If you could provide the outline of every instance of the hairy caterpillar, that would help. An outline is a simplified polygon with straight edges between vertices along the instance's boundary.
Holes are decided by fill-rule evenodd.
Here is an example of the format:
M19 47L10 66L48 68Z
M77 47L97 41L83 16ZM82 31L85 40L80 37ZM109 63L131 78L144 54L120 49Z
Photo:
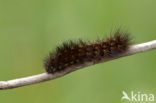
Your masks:
M68 67L72 65L78 65L86 62L93 61L97 61L104 58L112 58L121 53L125 52L128 48L131 43L131 40L128 33L125 33L121 32L118 30L111 36L105 39L97 40L94 42L87 42L80 40L77 42L69 41L71 42L64 42L62 45L62 46L57 47L55 52L50 53L49 57L45 60L44 66L47 73L51 73L53 74L64 70Z

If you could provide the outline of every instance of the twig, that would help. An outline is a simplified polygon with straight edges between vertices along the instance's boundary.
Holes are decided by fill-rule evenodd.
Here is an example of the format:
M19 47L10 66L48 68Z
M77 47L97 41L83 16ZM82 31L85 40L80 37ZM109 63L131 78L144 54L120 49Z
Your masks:
M32 76L21 78L16 79L7 81L0 81L0 88L1 90L15 88L28 85L35 84L37 83L46 81L56 79L54 78L58 78L67 74L76 70L81 69L85 67L100 63L108 61L122 57L132 55L134 54L143 52L148 51L154 49L156 49L156 40L154 40L152 41L140 44L135 45L130 47L125 53L119 55L114 58L108 59L104 59L97 62L88 62L78 66L73 66L68 68L61 72L53 74L50 74L44 73Z

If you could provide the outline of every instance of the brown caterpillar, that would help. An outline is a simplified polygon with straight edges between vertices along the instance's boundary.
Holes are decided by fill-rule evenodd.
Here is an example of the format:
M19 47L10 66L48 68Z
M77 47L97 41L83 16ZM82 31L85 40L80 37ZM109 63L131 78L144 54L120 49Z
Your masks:
M128 33L123 33L119 31L117 31L111 36L105 39L98 40L94 42L85 42L81 40L80 40L77 42L69 41L71 42L64 42L62 46L57 47L55 52L50 53L50 57L46 58L44 66L47 73L51 73L53 74L57 72L65 70L68 67L72 65L76 65L91 61L97 61L104 58L112 58L121 53L125 52L128 48L131 43L131 40Z

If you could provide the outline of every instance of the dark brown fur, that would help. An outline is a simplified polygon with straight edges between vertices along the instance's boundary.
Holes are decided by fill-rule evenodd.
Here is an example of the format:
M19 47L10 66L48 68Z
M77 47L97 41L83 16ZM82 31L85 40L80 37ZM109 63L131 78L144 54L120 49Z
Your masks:
M125 33L120 33L122 32L117 31L114 35L109 37L105 40L98 40L95 42L85 42L81 40L80 39L77 43L75 42L70 41L69 43L63 43L63 45L56 48L56 52L50 53L50 57L49 57L45 60L45 64L44 64L46 72L54 74L56 72L62 71L68 67L72 65L81 64L85 62L93 61L97 61L104 58L111 58L117 55L126 51L131 43L130 40L129 35Z

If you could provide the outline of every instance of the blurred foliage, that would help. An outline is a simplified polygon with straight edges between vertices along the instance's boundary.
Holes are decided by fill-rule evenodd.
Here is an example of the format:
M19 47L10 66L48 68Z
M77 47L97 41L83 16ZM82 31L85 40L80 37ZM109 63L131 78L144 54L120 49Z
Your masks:
M0 0L0 69L0 80L6 80L38 74L44 72L43 63L44 58L48 55L49 51L54 50L56 46L61 44L64 41L71 39L76 40L80 38L87 40L96 40L97 37L102 38L109 35L111 31L112 31L119 27L123 27L123 30L128 30L131 34L135 43L141 43L156 39L156 0ZM150 51L135 55L96 65L77 71L58 79L42 83L9 90L0 91L0 99L1 103L105 103L121 103L122 91L124 90L130 93L130 91L139 91L152 93L156 93L156 74L155 76L156 68L156 51Z

